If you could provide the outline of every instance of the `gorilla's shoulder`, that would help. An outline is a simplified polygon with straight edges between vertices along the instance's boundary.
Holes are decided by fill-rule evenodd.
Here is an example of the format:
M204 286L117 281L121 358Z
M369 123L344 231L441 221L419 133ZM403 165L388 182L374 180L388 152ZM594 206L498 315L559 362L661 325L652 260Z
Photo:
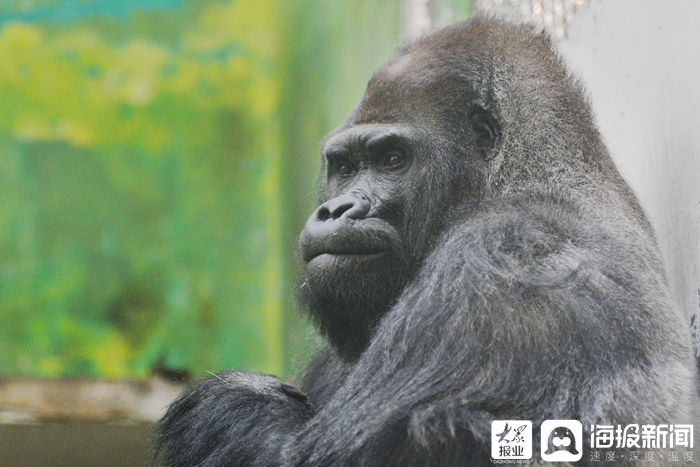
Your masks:
M490 200L448 230L426 263L429 271L431 262L436 266L435 271L445 267L470 269L475 278L501 279L506 283L555 286L587 275L591 271L601 272L615 278L625 276L625 282L632 281L645 282L651 274L631 276L628 271L639 269L650 269L663 276L662 265L657 252L653 234L641 229L633 212L620 200L618 208L603 210L591 198L571 190L549 189L547 190L524 191Z

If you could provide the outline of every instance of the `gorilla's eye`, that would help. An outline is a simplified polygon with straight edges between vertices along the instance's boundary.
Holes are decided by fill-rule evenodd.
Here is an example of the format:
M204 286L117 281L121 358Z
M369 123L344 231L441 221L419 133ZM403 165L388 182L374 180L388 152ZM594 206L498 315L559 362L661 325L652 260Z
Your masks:
M353 170L351 166L349 164L345 163L340 163L338 166L338 173L343 176L346 176L351 174Z
M400 167L403 163L404 159L401 154L394 152L390 153L389 153L386 159L386 166L392 168L396 168Z

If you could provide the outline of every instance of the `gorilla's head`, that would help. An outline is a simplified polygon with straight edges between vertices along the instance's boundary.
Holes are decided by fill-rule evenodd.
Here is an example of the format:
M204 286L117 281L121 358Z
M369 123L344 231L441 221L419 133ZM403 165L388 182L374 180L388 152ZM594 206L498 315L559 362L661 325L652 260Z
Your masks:
M372 76L361 102L344 123L327 137L323 148L320 205L308 220L298 242L305 266L298 290L299 299L343 358L355 360L368 345L376 325L420 269L423 262L452 223L471 214L487 199L551 177L554 172L582 166L585 146L599 144L592 117L579 86L567 75L547 36L534 34L528 27L477 19L456 25L399 48L394 56Z

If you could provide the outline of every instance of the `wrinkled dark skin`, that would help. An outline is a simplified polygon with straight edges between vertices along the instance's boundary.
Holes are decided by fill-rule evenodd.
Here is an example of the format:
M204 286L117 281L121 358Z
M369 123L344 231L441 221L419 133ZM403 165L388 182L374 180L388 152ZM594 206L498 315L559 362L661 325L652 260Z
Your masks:
M272 377L237 371L204 380L178 399L160 423L157 453L164 466L403 466L490 466L490 420L533 420L535 465L541 465L538 427L545 419L579 419L584 426L583 465L590 465L590 424L700 424L697 376L686 319L671 299L653 230L633 194L617 172L598 131L581 85L569 73L547 37L528 28L477 17L403 46L374 74L358 107L324 142L320 203L298 239L303 268L298 289L299 301L329 342L307 371L300 391ZM668 461L667 449L652 450L659 466L693 464ZM623 449L618 452L615 466L636 465Z

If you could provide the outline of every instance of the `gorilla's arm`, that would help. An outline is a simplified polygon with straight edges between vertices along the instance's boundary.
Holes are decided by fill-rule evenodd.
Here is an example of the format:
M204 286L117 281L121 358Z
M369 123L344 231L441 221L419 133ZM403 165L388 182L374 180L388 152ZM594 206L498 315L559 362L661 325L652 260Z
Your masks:
M676 342L675 331L656 317L658 308L667 306L668 297L648 292L663 290L652 282L663 278L639 272L660 266L651 251L653 241L625 228L624 214L618 214L619 226L587 214L581 206L560 196L536 194L502 202L452 229L428 259L423 270L380 325L373 340L342 387L298 435L288 443L283 453L283 466L415 466L460 465L488 465L490 420L528 417L537 424L547 418L576 419L586 423L634 422L631 415L640 416L639 407L658 407L642 416L659 421L669 408L667 401L652 399L658 385L692 387L692 376L675 361L662 361L660 355L669 354L664 343ZM623 249L609 233L616 228L615 238L624 238L636 247ZM659 348L643 344L652 340Z
M272 377L238 372L211 378L173 405L163 422L161 440L166 466L407 466L460 465L468 458L476 465L486 465L491 419L522 419L524 413L537 424L548 418L577 419L587 423L640 422L630 418L641 407L657 407L658 413L645 413L645 420L660 420L674 410L644 392L646 388L692 386L692 378L675 361L660 361L659 355L670 354L663 344L676 342L673 328L663 324L654 310L668 306L661 287L652 283L663 277L638 271L660 268L651 250L653 241L632 229L625 233L624 215L619 216L619 226L590 215L580 206L563 196L536 194L497 202L448 231L429 258L421 272L379 326L371 344L354 367L344 365L328 351L320 357L304 383L314 402ZM622 248L614 238L625 238L637 251ZM659 347L643 345L651 340Z

